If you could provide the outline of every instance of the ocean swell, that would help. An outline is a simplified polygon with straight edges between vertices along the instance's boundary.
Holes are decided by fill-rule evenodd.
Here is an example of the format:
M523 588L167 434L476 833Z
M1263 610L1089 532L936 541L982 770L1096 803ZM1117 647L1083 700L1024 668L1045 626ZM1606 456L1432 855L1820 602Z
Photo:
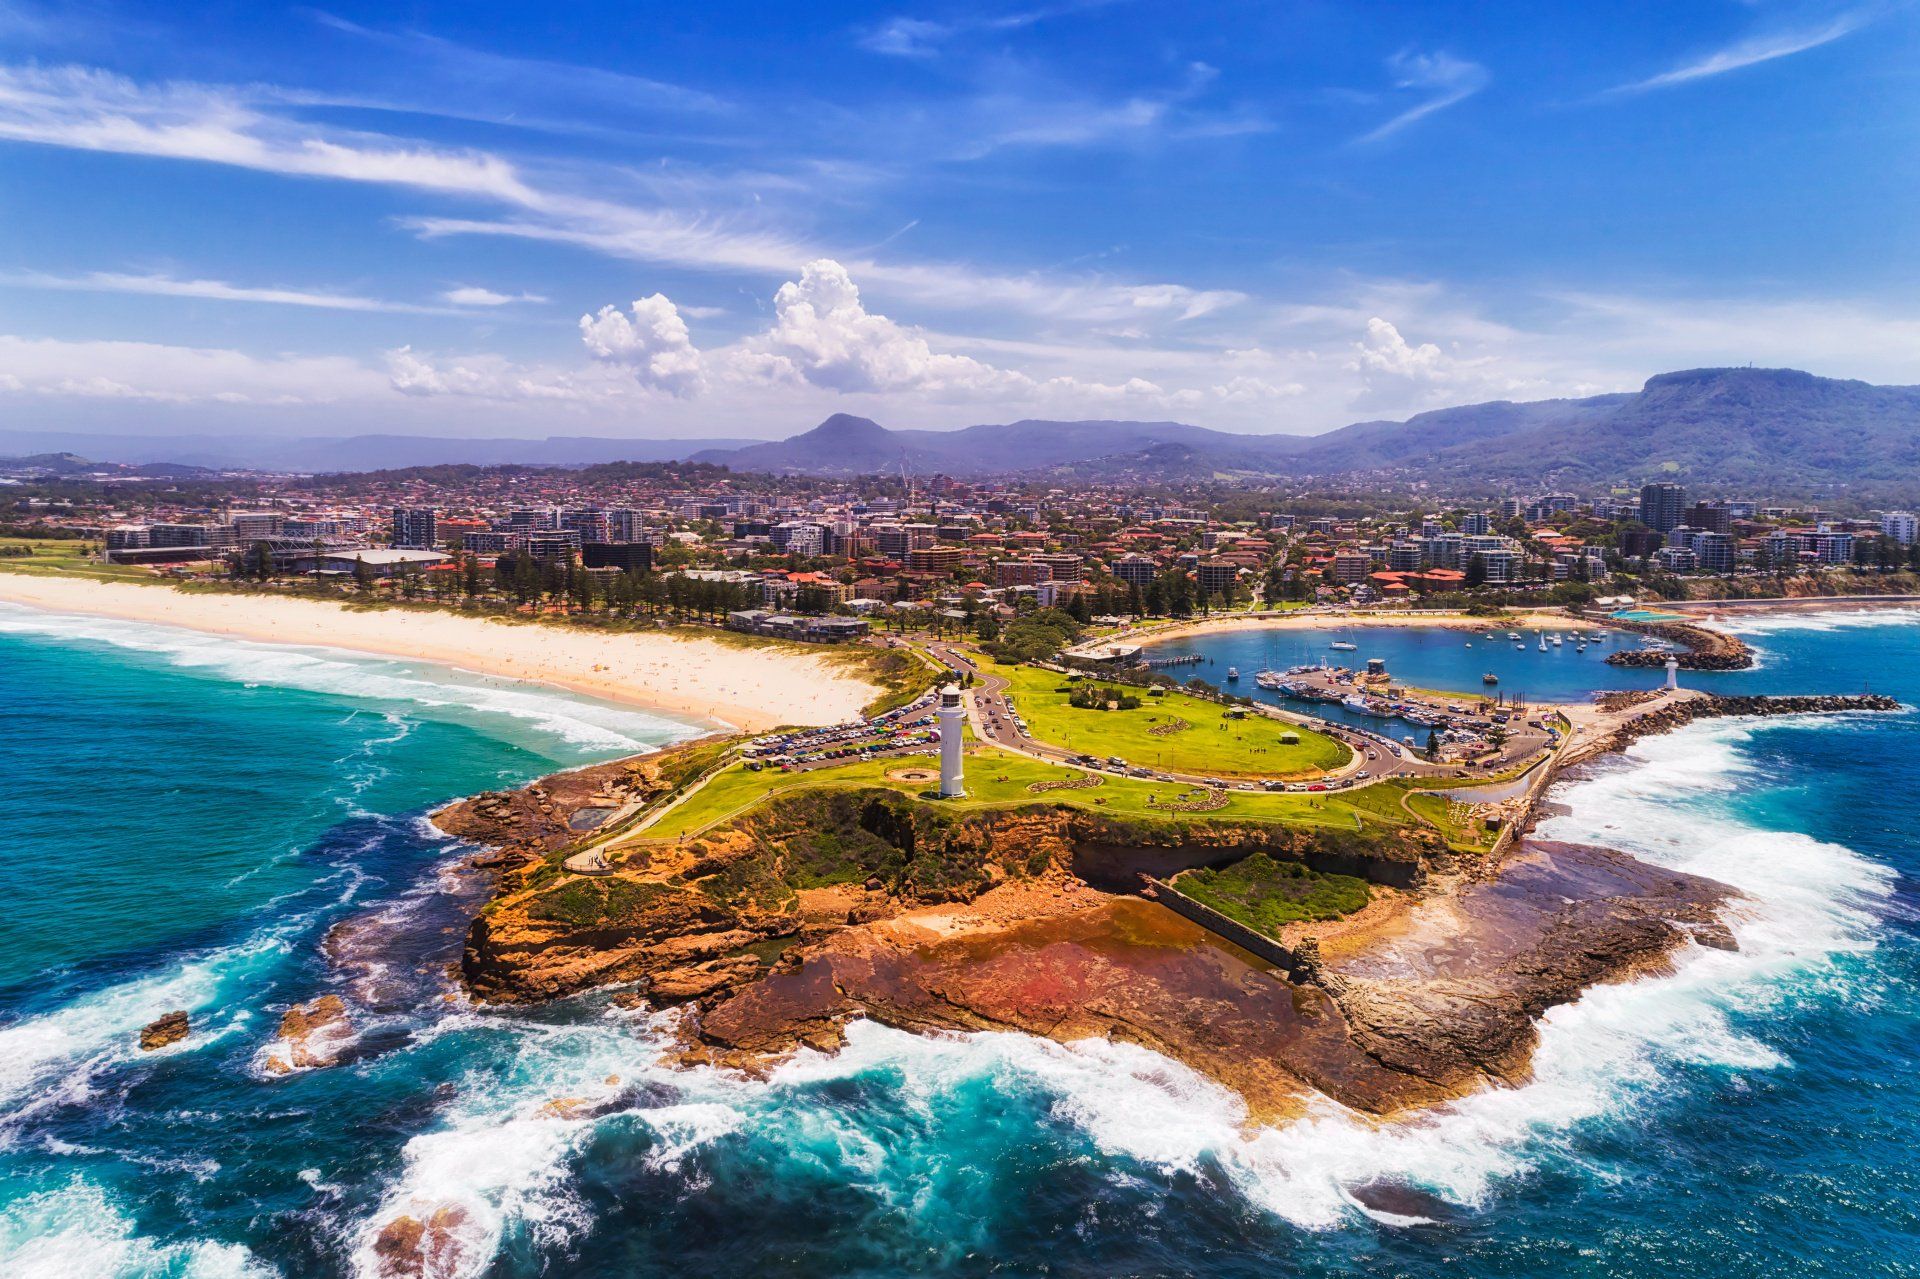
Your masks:
M167 626L51 612L0 603L0 635L20 635L86 645L103 645L151 657L175 668L249 686L267 685L403 708L411 714L499 728L507 720L573 748L598 753L641 753L694 731L690 726L664 717L615 707L517 681L496 679L420 663L372 657L326 647L259 643Z

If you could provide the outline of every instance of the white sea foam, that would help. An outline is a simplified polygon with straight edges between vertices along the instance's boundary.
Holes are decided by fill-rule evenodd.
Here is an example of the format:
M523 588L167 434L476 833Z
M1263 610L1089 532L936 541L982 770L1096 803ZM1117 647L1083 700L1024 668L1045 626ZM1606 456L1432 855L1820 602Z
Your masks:
M402 1171L373 1216L350 1228L357 1271L365 1276L379 1275L382 1266L372 1247L384 1225L404 1215L426 1222L439 1212L450 1209L456 1256L453 1269L441 1279L462 1279L485 1272L509 1230L526 1234L543 1247L559 1247L589 1225L588 1216L571 1188L571 1162L597 1122L546 1109L549 1103L569 1098L604 1104L623 1086L658 1071L658 1044L628 1021L550 1027L459 1013L439 1021L423 1038L476 1032L509 1036L488 1055L513 1064L503 1077L490 1072L470 1079L437 1128L409 1139L402 1153ZM672 1104L643 1114L659 1122L662 1142L655 1155L667 1161L737 1124L739 1116L724 1105L694 1106Z
M1786 1066L1780 1051L1735 1024L1738 1017L1835 980L1829 958L1869 947L1892 873L1848 849L1795 833L1761 830L1735 817L1726 800L1736 787L1756 782L1738 748L1758 727L1719 720L1635 745L1630 765L1563 788L1556 796L1570 811L1542 827L1547 837L1605 843L1661 864L1722 880L1746 895L1729 922L1741 946L1738 953L1688 947L1671 974L1598 988L1545 1016L1532 1080L1522 1087L1488 1090L1406 1120L1379 1123L1322 1098L1301 1119L1274 1128L1250 1128L1240 1100L1209 1079L1142 1048L1096 1041L1064 1046L1010 1033L921 1038L862 1023L852 1026L847 1049L831 1057L806 1052L772 1077L775 1088L881 1069L896 1075L908 1106L974 1077L1036 1088L1055 1098L1054 1115L1082 1130L1102 1151L1170 1171L1220 1167L1248 1199L1304 1228L1328 1228L1363 1218L1403 1225L1357 1203L1351 1189L1381 1180L1411 1185L1466 1207L1484 1204L1502 1183L1557 1159L1578 1159L1579 1126L1654 1101L1679 1071L1704 1069L1728 1076Z
M1776 612L1748 612L1741 610L1730 610L1716 617L1715 624L1718 628L1740 635L1764 635L1782 632L1833 632L1920 625L1920 608L1904 607L1863 607L1826 609L1786 609Z
M689 735L694 729L673 719L599 703L519 681L495 679L422 663L377 658L324 647L270 644L211 635L175 627L57 613L0 603L0 634L32 635L61 641L103 645L151 655L179 669L205 672L237 683L281 687L409 707L412 713L466 723L510 721L585 752L638 752Z
M0 1272L12 1279L151 1279L157 1275L187 1279L260 1279L277 1273L239 1246L208 1241L164 1243L140 1235L127 1215L96 1185L77 1179L62 1186L22 1197L0 1209Z
M288 952L290 944L280 935L269 934L185 960L169 971L129 980L83 996L55 1011L25 1018L0 1030L0 1125L13 1128L48 1107L80 1101L90 1096L98 1073L138 1058L195 1051L239 1029L251 1014L232 997L256 970ZM136 1045L141 1028L160 1015L173 1010L187 1010L193 1023L188 1039L153 1053L142 1052Z

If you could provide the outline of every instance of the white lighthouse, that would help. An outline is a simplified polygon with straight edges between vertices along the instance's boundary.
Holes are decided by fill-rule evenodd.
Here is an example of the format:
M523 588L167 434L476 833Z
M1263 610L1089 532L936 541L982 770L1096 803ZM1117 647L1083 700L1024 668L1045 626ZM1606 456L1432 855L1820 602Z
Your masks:
M940 797L956 798L965 795L963 775L963 736L965 713L958 688L949 684L941 690L937 714L940 742Z
M1665 660L1666 678L1665 689L1671 691L1677 689L1677 676L1679 665L1677 658L1671 655Z

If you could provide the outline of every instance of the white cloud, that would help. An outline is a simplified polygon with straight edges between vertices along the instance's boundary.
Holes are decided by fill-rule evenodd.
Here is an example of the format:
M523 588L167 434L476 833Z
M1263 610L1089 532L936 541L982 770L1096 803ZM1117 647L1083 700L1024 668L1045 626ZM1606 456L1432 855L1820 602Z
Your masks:
M233 91L198 85L144 86L110 73L73 66L50 68L0 67L0 138L87 150L210 162L282 174L395 185L442 192L461 193L528 205L537 204L540 198L521 181L512 164L486 153L397 144L390 139L352 134L329 135L261 113Z
M869 51L891 56L918 58L929 58L938 54L938 45L955 32L950 24L902 16L896 16L860 36L858 44Z
M672 302L660 293L633 301L629 315L612 306L603 307L597 314L580 318L579 325L586 350L596 359L629 369L641 386L685 398L703 391L706 379L701 353L692 343L687 326Z
M546 297L532 293L504 294L481 286L461 286L444 291L441 296L450 304L461 307L497 307L517 303L543 303L547 301Z
M1426 54L1404 49L1387 60L1397 89L1424 91L1428 97L1360 137L1359 142L1370 143L1384 139L1423 119L1462 101L1483 89L1490 79L1484 66L1439 51Z
M103 292L296 306L330 310L411 314L448 314L443 308L327 291L234 285L223 281L204 279L180 279L164 275L94 272L79 276L58 276L29 271L0 276L0 285L66 291Z
M386 352L390 389L412 397L455 396L507 402L547 402L557 404L578 404L618 400L632 391L631 386L566 370L521 365L489 353L431 357L414 351L409 345Z
M1353 345L1357 358L1352 367L1364 373L1378 373L1412 380L1429 381L1446 376L1445 358L1440 348L1431 342L1414 347L1407 342L1393 323L1374 316L1367 323L1365 337Z
M831 255L885 294L952 308L1102 322L1193 318L1245 300L1237 291L1049 273L1010 275L952 262L881 262L837 255L772 225L766 212L750 207L732 215L626 203L532 182L514 164L489 152L441 148L376 134L327 130L265 109L286 104L278 91L189 84L146 85L87 67L0 67L0 138L70 148L221 164L293 176L382 184L465 197L513 209L504 217L417 216L400 222L423 236L494 235L577 245L619 258L699 269L786 277L803 262ZM610 186L614 173L576 173L576 185L589 191L596 179ZM1182 94L1208 82L1211 72L1196 65ZM1020 109L1023 120L1057 111Z
M288 406L335 403L383 394L384 380L355 360L333 356L283 356L262 358L231 350L119 341L73 341L0 335L0 387L18 393L97 399L127 399L179 404L214 403Z
M914 58L929 58L937 55L942 44L958 36L974 32L1008 32L1021 30L1051 19L1109 7L1124 0L1065 0L1055 3L997 15L981 13L938 21L897 15L875 27L860 32L856 42L863 48L883 55Z
M1711 77L1800 53L1833 42L1867 25L1874 15L1864 10L1844 14L1821 26L1802 30L1773 32L1753 36L1644 80L1618 86L1609 92L1616 94L1630 94L1674 86Z
M858 290L846 268L836 261L821 258L805 265L799 279L782 285L774 298L775 320L769 331L749 344L754 350L777 357L809 384L843 392L925 390L948 392L1003 391L1028 380L968 357L934 352L925 337L863 307Z

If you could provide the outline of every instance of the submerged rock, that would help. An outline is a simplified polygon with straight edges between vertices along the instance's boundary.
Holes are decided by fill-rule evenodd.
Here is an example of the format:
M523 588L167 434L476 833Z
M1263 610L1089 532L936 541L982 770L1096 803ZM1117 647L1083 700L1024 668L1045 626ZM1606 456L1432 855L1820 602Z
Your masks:
M464 1273L466 1248L458 1232L470 1220L467 1211L456 1205L446 1205L435 1210L424 1221L411 1215L403 1215L388 1222L374 1240L372 1247L382 1279L434 1279Z
M167 1013L145 1026L140 1033L139 1046L143 1051L153 1051L180 1041L187 1037L190 1027L189 1013L182 1010Z

